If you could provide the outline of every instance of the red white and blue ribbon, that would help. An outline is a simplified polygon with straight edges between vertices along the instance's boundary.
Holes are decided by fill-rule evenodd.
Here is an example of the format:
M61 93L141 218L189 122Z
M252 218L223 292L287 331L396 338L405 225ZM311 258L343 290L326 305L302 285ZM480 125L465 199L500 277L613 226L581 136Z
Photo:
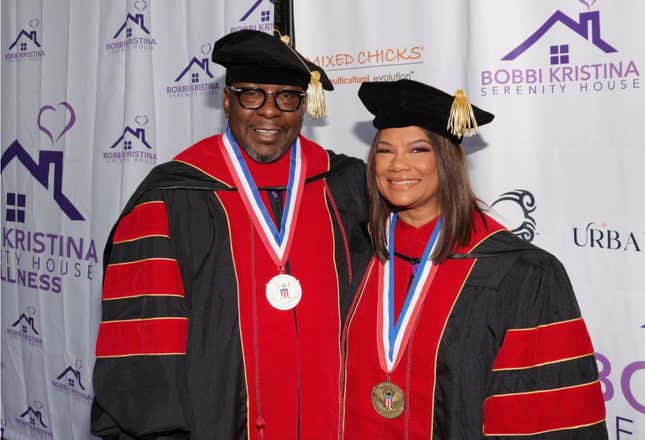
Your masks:
M384 263L379 264L379 292L377 318L377 344L381 368L387 373L391 373L397 366L404 352L422 307L430 286L437 270L437 266L433 264L430 258L436 245L441 226L441 219L438 220L427 243L412 282L407 293L398 318L395 323L394 314L394 234L397 218L396 214L392 214L389 220L387 239L389 254L389 259Z
M263 202L257 187L243 158L240 149L228 127L222 139L224 146L224 159L244 204L257 232L277 267L282 271L288 258L293 237L303 191L306 171L306 163L298 138L290 148L290 159L289 178L285 196L285 204L279 231Z

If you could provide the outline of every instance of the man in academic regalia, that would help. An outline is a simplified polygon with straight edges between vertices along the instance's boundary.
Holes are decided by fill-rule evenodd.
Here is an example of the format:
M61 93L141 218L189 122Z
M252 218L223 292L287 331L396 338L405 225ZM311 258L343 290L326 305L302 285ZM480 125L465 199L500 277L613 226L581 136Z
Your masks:
M334 89L324 71L290 47L287 40L259 32L245 30L227 35L214 44L213 61L227 67L223 105L229 122L225 132L205 139L179 153L172 161L156 167L136 190L111 233L105 252L102 317L97 342L93 382L96 396L92 408L92 433L105 439L336 439L339 418L340 330L370 249L364 226L367 220L363 161L332 153L299 135L306 107L317 117L325 113L322 89Z

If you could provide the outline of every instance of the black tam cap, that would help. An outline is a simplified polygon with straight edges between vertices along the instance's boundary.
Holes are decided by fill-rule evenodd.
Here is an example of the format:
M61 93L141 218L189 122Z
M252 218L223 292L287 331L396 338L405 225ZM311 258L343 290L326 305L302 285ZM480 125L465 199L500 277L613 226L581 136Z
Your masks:
M412 126L419 126L449 139L458 146L465 135L470 135L477 131L477 127L493 121L494 115L471 105L463 91L459 89L453 96L431 86L412 80L403 79L398 81L390 82L363 82L358 93L359 97L369 112L375 115L373 125L378 129Z
M312 73L317 71L320 76L319 80L324 90L333 90L333 85L322 68L309 61L284 41L267 33L253 30L241 30L227 35L215 42L212 57L212 61L226 67L226 84L230 85L236 82L248 82L270 84L297 85L306 89L310 82Z

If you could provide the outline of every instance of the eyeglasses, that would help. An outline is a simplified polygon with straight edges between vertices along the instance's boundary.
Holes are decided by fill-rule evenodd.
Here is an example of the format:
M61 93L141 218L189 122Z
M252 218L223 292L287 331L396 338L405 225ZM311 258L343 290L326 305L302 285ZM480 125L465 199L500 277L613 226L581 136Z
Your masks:
M304 97L307 96L307 92L295 90L280 90L276 92L269 92L260 88L238 88L229 86L226 88L237 96L239 104L245 109L254 110L260 109L266 102L267 95L272 95L276 106L280 111L287 112L295 112L300 106Z

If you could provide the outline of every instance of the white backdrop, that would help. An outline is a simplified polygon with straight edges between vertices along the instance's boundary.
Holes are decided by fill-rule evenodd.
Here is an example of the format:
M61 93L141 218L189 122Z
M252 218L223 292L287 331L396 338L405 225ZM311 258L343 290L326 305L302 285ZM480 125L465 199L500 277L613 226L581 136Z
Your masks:
M645 144L640 135L645 120L639 70L645 65L645 32L640 25L645 9L641 0L517 0L440 2L436 0L300 2L296 2L297 48L327 69L337 88L328 98L329 118L321 122L306 121L304 133L329 148L362 157L374 132L356 94L360 80L392 80L406 77L428 82L449 91L463 86L476 104L498 115L496 121L482 130L482 137L466 142L476 189L510 227L559 256L567 266L598 352L609 413L608 423L613 440L645 437L645 288L636 281L645 264L645 211L638 196L645 183ZM88 439L94 342L100 314L101 253L110 228L131 192L148 171L193 142L222 130L225 123L221 110L223 70L209 61L213 42L227 32L245 27L268 31L274 26L272 0L2 0L1 264L2 400L0 422L5 439ZM547 31L522 46L526 39L546 24ZM518 46L524 50L511 60L501 60Z
M166 161L190 143L222 130L225 124L221 109L223 69L209 62L213 43L226 33L243 27L270 31L273 27L273 2L269 0L103 0L2 0L2 245L0 275L2 282L2 390L1 425L4 439L50 438L64 440L88 439L95 338L100 315L101 254L110 228L134 188L154 165Z
M645 209L642 192L645 185L644 91L640 73L645 67L645 3L640 0L452 0L402 0L395 2L363 0L331 0L324 2L295 2L297 48L325 67L337 89L328 98L329 117L324 123L306 126L305 133L327 146L364 158L374 133L370 115L356 98L360 82L408 78L429 83L449 92L463 87L473 102L497 115L493 123L482 128L482 136L463 143L468 154L475 190L507 227L561 258L569 273L596 350L607 407L610 439L645 439L645 287L641 279L645 265Z

